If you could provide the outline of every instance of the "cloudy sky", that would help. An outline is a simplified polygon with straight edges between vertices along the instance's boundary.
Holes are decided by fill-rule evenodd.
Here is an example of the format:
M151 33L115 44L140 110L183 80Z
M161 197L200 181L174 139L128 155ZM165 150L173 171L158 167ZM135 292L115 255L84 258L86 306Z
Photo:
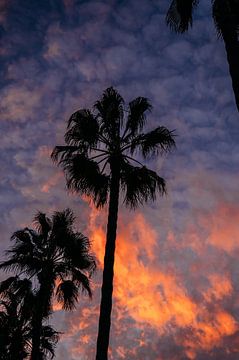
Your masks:
M83 107L91 107L106 87L115 86L127 102L138 96L149 97L154 108L148 119L149 128L161 125L176 130L177 149L165 157L153 159L147 164L167 180L168 195L133 212L120 208L115 275L114 302L111 337L110 360L147 360L236 360L239 356L239 194L238 190L239 160L239 121L231 86L223 43L217 36L211 17L210 1L202 0L195 16L193 29L186 35L174 35L165 25L165 16L170 0L110 0L106 1L54 0L0 0L1 64L0 115L1 137L0 145L1 189L0 247L1 255L9 245L9 238L13 231L30 224L34 213L39 210L50 213L70 206L77 216L77 227L92 239L99 266L98 275L93 279L94 295L92 302L83 297L76 312L67 314L57 310L54 319L57 329L64 332L55 357L60 360L94 360L97 330L102 261L104 246L106 210L98 212L83 199L67 193L63 174L50 160L49 156L55 144L62 144L67 121L72 112Z

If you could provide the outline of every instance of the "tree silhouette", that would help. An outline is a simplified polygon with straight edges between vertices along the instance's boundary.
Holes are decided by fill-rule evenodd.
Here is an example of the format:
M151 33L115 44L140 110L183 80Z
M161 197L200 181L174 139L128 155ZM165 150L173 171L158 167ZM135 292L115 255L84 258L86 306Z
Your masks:
M0 354L0 358L3 360L25 359L30 353L30 341L31 337L30 334L31 308L33 297L31 281L27 280L28 279L21 280L17 277L11 277L0 283Z
M72 211L68 209L61 212L55 212L51 218L47 218L46 215L40 212L36 215L34 221L36 230L27 228L17 231L12 235L11 240L15 242L11 249L7 251L8 259L0 264L0 268L12 271L18 274L23 274L29 278L37 278L38 286L34 294L34 305L32 309L31 328L32 326L32 343L31 360L37 360L42 359L41 338L46 339L47 328L43 328L43 321L51 316L53 298L55 295L57 301L61 304L63 309L68 310L72 310L75 306L78 299L80 290L86 291L91 298L91 291L89 278L95 269L95 259L90 253L90 240L80 233L73 230L74 218ZM50 327L47 334L50 336Z
M29 358L31 351L31 345L32 331L31 322L33 311L35 304L35 296L31 281L27 279L21 279L17 276L12 276L0 283L0 360L13 360L17 359L21 360ZM54 358L54 350L59 338L59 333L54 330L51 326L47 325L42 327L42 334L40 344L41 359Z
M142 155L146 160L149 156L169 151L175 144L172 132L161 126L147 133L142 132L143 128L146 123L146 112L152 109L149 101L143 97L139 97L130 102L126 110L124 106L124 100L116 90L112 87L105 90L100 100L96 101L93 111L86 109L82 109L71 115L68 124L68 129L65 135L66 146L56 146L51 156L65 171L68 189L89 196L97 207L102 207L109 201L107 230L104 263L102 290L96 360L107 360L110 329L113 286L113 273L118 210L120 188L122 190L124 203L131 208L135 208L140 204L155 199L157 191L161 195L165 193L165 181L155 172L149 169L133 156L137 153Z
M227 59L229 67L229 70L232 81L232 85L238 110L239 112L239 65L238 67L239 59L239 43L238 39L239 31L239 0L212 0L212 14L218 35L222 37L224 42L227 55ZM166 20L168 25L176 32L183 33L193 24L193 12L200 0L173 0L167 14Z

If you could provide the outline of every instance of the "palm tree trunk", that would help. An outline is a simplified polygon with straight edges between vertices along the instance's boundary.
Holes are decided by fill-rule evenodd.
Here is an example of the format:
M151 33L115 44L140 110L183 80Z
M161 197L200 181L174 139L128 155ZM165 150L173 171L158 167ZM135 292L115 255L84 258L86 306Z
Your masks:
M41 352L41 341L42 327L43 319L44 315L46 312L47 303L49 302L49 298L51 298L51 294L52 288L51 283L46 280L50 280L43 276L40 282L40 287L37 295L36 296L36 300L32 321L32 343L31 360L40 360L42 359ZM51 272L50 270L45 269L46 273L46 275L50 276ZM49 271L49 273L46 272Z
M112 176L111 180L110 193L110 197L108 215L107 231L105 251L104 261L103 280L101 292L101 299L100 312L98 332L96 360L108 360L108 352L111 318L112 301L113 287L114 265L115 244L116 240L117 224L118 211L119 193L120 175L120 171L117 163L111 165Z
M223 38L227 55L227 59L229 67L229 70L232 82L232 85L238 111L239 111L239 52L238 29L238 19L239 13L238 2L234 0L213 0L213 16L215 23L216 27L219 31Z
M237 37L237 33L235 29L225 29L223 30L222 31L222 35L225 45L229 67L229 69L232 81L232 85L235 97L237 108L239 112L239 42Z
M42 300L43 302L42 295L40 294L44 293L40 287L37 297L32 320L32 343L31 360L40 360L41 358L40 350L41 340L42 325L43 313L43 307Z
M42 318L41 313L36 310L34 313L32 323L32 343L31 360L40 360L40 342L41 336L42 322Z

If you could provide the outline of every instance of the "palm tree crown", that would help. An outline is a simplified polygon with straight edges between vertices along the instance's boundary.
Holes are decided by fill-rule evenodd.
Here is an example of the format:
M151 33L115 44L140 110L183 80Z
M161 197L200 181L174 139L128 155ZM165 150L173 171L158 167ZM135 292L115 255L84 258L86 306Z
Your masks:
M139 97L129 103L128 109L124 109L124 101L117 91L111 87L105 90L101 99L94 104L94 113L86 108L73 113L68 122L68 129L65 135L66 146L56 146L51 157L65 170L68 189L91 197L97 207L104 206L107 202L110 190L110 185L112 178L112 169L119 168L120 172L120 181L124 196L124 202L127 206L135 208L139 204L150 199L155 200L156 192L165 193L165 180L149 169L132 156L139 152L145 158L155 154L169 151L175 144L173 136L173 132L161 126L147 133L141 132L146 122L146 112L152 108L147 98ZM127 119L123 118L126 112Z
M123 202L132 209L149 200L155 200L157 193L164 194L166 190L164 179L154 171L149 169L133 156L138 154L145 159L152 155L169 151L175 145L173 132L162 126L146 133L142 132L146 122L146 112L152 109L149 100L143 97L139 97L130 102L127 108L125 108L123 99L115 89L111 87L104 91L101 99L95 103L93 111L83 109L76 112L69 119L67 131L65 135L66 146L56 146L51 156L65 171L68 189L89 196L97 207L104 206L109 199L108 217L103 278L96 360L106 360L108 351L112 304L114 260L119 198L120 189L123 194Z

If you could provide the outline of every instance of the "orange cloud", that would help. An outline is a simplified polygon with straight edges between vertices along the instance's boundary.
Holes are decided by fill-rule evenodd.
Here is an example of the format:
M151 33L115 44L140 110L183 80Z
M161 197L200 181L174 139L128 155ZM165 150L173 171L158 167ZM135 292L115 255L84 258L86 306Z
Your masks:
M162 269L157 260L160 251L158 235L146 221L141 213L131 214L130 223L125 226L119 220L119 228L117 240L115 265L114 296L117 301L138 324L147 324L156 330L160 336L167 333L169 324L174 324L172 328L191 329L191 336L176 340L185 347L185 352L190 359L194 359L198 350L209 350L220 345L224 336L230 336L238 330L238 325L230 313L219 307L214 309L213 304L232 295L233 289L229 277L218 273L208 274L208 287L202 294L204 301L199 303L192 299L184 285L182 278L169 266L168 270ZM101 268L103 263L105 237L104 228L100 225L96 225L99 213L92 208L90 224L92 232L94 250L99 258ZM195 232L190 243L195 250L200 249L199 254L203 255L204 247L200 245L200 238ZM171 231L168 238L169 249L173 244L176 237ZM117 348L118 356L123 359L125 355L123 348ZM227 236L222 231L224 221L219 226L222 233L222 237ZM213 236L208 239L216 239L214 228L212 227ZM217 242L220 246L221 242L218 238ZM236 227L231 228L235 231ZM208 311L211 306L211 312ZM118 320L122 317L119 315Z
M208 238L208 242L214 246L220 248L226 252L230 253L239 248L239 224L238 220L239 216L239 211L238 207L230 204L226 204L219 206L215 213L208 217L207 219L203 218L202 223L210 229L210 233Z
M42 185L41 190L41 191L45 193L49 193L50 189L56 185L62 177L64 175L60 172L57 172L57 173L53 175L53 176L49 178L47 182Z

